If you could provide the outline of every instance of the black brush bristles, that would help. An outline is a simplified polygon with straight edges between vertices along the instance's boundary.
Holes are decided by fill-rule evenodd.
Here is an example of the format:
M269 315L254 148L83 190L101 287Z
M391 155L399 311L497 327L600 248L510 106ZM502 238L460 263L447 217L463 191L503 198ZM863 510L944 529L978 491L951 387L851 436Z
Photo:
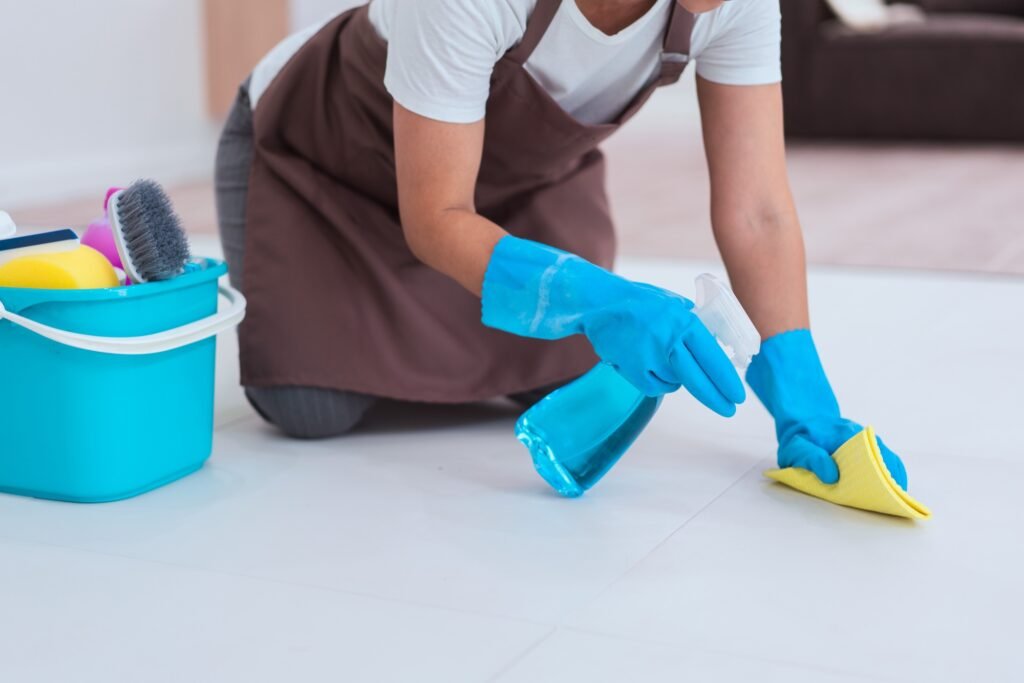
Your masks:
M170 279L180 274L191 257L188 240L179 218L173 209L171 201L159 184L151 180L138 180L120 194L116 203L117 218L121 230L125 250L141 280L146 282Z

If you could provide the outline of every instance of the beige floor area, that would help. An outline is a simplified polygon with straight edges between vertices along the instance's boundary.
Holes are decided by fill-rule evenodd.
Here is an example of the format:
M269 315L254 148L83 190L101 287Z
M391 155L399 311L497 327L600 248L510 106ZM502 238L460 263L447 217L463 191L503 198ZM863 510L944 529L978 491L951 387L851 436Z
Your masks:
M1024 146L963 146L944 144L793 144L789 151L790 176L806 233L809 258L812 264L920 268L1024 275ZM692 80L658 94L647 108L608 144L610 193L621 236L622 255L706 259L717 257L708 219L708 182ZM211 183L207 180L169 188L186 225L196 233L215 233L216 223ZM17 211L14 216L23 225L83 225L98 212L102 189L98 197Z
M810 262L823 265L878 266L1024 274L1024 147L921 144L790 143L788 154L790 178L805 232ZM610 185L624 251L627 255L713 258L716 254L709 224L709 186L696 115L687 116L690 102L680 94L667 93L645 115L609 143ZM685 118L690 124L679 127L678 118Z

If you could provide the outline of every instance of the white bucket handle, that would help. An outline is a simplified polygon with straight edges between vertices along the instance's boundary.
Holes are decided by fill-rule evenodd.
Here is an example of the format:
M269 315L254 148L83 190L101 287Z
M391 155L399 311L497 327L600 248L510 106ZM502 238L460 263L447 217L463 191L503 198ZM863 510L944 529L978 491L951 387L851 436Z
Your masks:
M220 286L219 291L230 303L230 307L211 316L183 326L155 334L135 337L106 337L80 334L48 326L8 311L0 300L0 320L8 320L14 324L43 337L66 346L92 352L117 355L149 355L177 349L204 340L238 325L245 316L246 300L239 291L229 286Z

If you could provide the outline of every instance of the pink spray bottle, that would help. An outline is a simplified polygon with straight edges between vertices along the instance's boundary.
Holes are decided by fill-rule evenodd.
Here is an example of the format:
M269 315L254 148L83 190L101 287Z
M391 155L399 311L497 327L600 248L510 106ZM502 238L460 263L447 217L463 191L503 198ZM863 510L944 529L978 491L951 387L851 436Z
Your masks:
M91 247L105 256L115 268L122 272L125 270L117 248L109 219L108 208L110 197L122 188L110 188L107 192L103 206L103 216L92 221L81 238L81 244ZM130 279L121 277L126 286L131 284Z

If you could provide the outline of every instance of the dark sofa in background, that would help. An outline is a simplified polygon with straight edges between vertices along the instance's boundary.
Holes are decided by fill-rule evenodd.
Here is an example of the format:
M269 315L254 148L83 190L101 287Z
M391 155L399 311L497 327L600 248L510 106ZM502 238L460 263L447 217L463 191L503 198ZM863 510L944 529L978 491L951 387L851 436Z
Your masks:
M783 15L783 63L787 134L793 138L914 139L1024 142L1024 0L903 0L921 6L928 15L924 23L895 26L877 33L858 33L842 25L823 0L781 0Z

